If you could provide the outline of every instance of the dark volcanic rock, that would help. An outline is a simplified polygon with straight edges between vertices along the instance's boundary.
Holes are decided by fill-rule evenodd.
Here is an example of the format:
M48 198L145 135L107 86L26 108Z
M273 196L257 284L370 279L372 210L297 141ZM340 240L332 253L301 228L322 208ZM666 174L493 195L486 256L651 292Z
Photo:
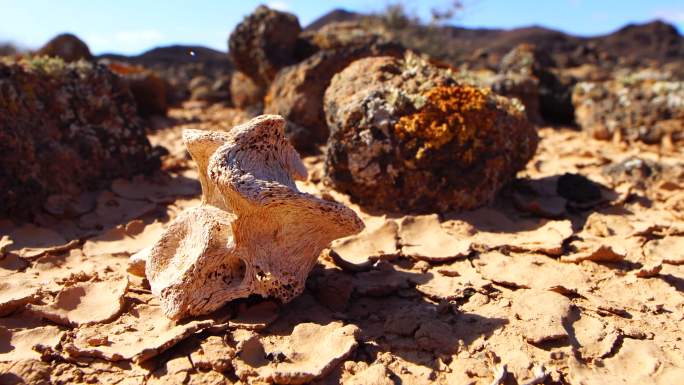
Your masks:
M576 120L580 126L594 137L600 139L609 139L616 135L626 141L639 140L648 143L658 143L665 137L674 142L684 141L684 82L637 78L637 75L603 82L586 82L578 83L573 92Z
M229 52L237 69L253 79L257 84L266 85L270 83L280 69L295 62L295 51L301 28L297 17L292 14L273 10L265 6L259 6L254 12L246 17L235 29L231 34L229 40Z
M571 78L558 76L553 70L554 62L549 54L531 44L521 44L513 49L503 57L499 69L502 74L523 76L536 78L538 85L538 105L540 116L548 123L573 124L574 112L572 101L572 90L575 81Z
M0 165L0 216L29 217L33 209L42 205L47 197L54 194L76 194L84 190L100 187L113 178L130 176L159 166L150 156L151 150L143 128L137 123L135 102L125 82L105 67L82 62L66 64L60 59L38 57L16 61L4 60L0 62Z
M526 120L521 103L494 94L488 89L459 84L450 70L437 68L414 54L408 54L404 60L390 57L365 58L355 62L334 77L325 95L325 114L331 131L325 165L327 181L365 206L382 210L423 212L473 208L488 203L505 183L512 179L534 154L538 140L536 129Z
M237 71L232 74L229 87L231 98L234 106L238 108L248 108L253 107L259 110L263 109L263 103L265 91L264 87L256 83L250 78L242 72Z
M108 66L112 71L123 77L126 81L135 99L138 111L141 116L146 117L154 115L166 115L168 107L168 96L170 92L168 83L153 72L141 67L128 65L120 63L113 63Z
M230 77L225 76L214 80L206 77L197 77L192 80L189 85L191 92L191 100L204 101L211 103L219 103L230 104L231 100L230 87L231 81Z
M540 106L539 83L538 79L534 76L515 74L497 74L488 81L489 85L495 93L508 97L514 97L520 100L525 107L526 114L529 121L535 124L542 124L543 120L540 113Z
M38 50L37 55L43 55L60 58L67 62L77 61L82 59L91 60L92 56L88 46L76 36L72 34L61 34L48 41L43 47Z
M311 41L321 50L299 64L287 67L280 71L271 85L265 99L264 113L279 114L293 123L288 125L288 136L295 147L300 151L309 152L327 140L329 132L325 120L323 108L323 96L333 76L357 59L372 56L401 56L405 50L400 45L386 41L381 36L365 32L355 28L340 27L339 25L330 25L312 36Z

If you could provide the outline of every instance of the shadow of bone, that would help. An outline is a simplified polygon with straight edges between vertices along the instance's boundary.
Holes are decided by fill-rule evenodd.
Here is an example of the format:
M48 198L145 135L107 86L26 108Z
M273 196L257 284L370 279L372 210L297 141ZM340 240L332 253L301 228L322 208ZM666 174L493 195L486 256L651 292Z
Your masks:
M451 355L468 348L478 339L487 339L495 331L508 323L507 319L487 317L458 310L476 292L464 286L463 297L449 301L435 302L417 290L414 286L431 281L433 274L410 270L412 262L408 260L399 260L396 264L382 263L375 266L371 271L353 274L318 264L310 276L305 293L290 303L282 306L279 319L263 331L267 334L290 335L295 326L303 322L311 322L324 325L337 320L359 327L358 341L359 345L350 359L372 363L383 353L389 353L402 359L432 369L437 369L437 358Z

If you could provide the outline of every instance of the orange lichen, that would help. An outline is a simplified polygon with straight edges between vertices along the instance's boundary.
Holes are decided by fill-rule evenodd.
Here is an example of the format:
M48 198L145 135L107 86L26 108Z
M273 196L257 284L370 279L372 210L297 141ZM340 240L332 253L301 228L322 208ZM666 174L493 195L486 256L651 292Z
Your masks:
M400 118L395 127L395 133L408 149L416 150L416 159L421 159L429 149L437 149L455 140L459 145L468 147L462 155L464 161L468 163L473 161L478 147L482 145L478 137L494 124L494 113L485 107L489 96L489 90L461 85L447 87L437 87L430 90L423 95L426 101L423 107L417 112Z

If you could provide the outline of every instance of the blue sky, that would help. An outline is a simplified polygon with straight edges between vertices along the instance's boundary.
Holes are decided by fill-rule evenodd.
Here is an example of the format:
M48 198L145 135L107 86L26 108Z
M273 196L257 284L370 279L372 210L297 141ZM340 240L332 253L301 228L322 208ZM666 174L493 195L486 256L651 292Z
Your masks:
M341 8L360 12L379 11L393 0L349 0L344 1L304 0L119 0L115 1L95 0L0 0L0 9L3 15L0 24L0 41L10 41L27 48L36 48L59 32L73 32L87 42L94 53L112 52L135 54L156 46L174 44L199 44L226 51L226 40L233 27L259 4L263 3L297 14L303 26L332 9ZM542 25L581 35L591 35L608 33L629 22L644 22L659 18L671 22L684 32L684 0L465 0L466 10L453 20L453 24L474 27L510 28L531 25ZM427 18L430 9L448 2L435 0L406 1L407 9Z

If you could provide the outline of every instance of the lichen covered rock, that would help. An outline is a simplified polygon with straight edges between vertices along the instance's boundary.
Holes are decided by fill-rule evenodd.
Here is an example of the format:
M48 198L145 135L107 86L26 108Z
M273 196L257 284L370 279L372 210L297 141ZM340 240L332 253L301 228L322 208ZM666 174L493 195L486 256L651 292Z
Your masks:
M56 194L75 195L81 191L98 187L114 178L131 176L158 166L150 156L151 148L144 131L136 119L136 105L125 83L105 67L81 62L66 65L61 59L38 57L17 61L5 59L0 63L0 164L0 215L28 217L33 209L40 207L48 196Z
M296 15L271 9L262 5L235 27L229 38L229 52L237 69L250 77L257 83L263 85L269 84L280 69L295 62L295 52L298 36L301 31L300 25Z
M450 70L437 68L414 54L407 54L405 58L379 57L358 60L334 77L325 95L325 114L331 131L325 165L327 180L336 188L347 193L366 206L391 211L410 211L425 212L473 208L489 202L499 189L521 169L535 152L538 139L536 131L527 121L522 105L517 101L495 95L488 89L458 84Z
M265 113L279 114L292 123L288 125L288 137L296 148L301 151L310 152L319 144L325 143L329 133L323 110L323 97L332 77L355 60L371 56L401 56L404 50L400 45L384 40L381 36L370 34L362 35L358 33L351 35L356 38L344 39L344 34L336 35L332 38L325 28L311 39L324 48L298 64L287 67L280 71L271 85L265 99Z
M609 139L617 135L623 140L628 141L638 140L648 143L657 143L666 137L675 142L684 140L684 82L660 80L620 78L602 82L586 82L578 83L573 92L573 99L576 121L584 130L597 139Z
M42 55L60 58L66 62L71 62L83 59L87 60L91 60L93 57L86 43L73 34L67 34L58 35L49 41L42 47L38 50L37 55Z

